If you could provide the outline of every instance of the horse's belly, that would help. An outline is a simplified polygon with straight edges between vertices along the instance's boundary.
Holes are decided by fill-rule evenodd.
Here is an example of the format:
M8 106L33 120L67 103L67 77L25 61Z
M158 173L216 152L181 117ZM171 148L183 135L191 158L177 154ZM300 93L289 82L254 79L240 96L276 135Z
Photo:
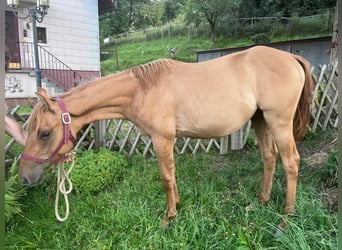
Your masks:
M181 137L204 138L212 138L221 137L232 133L236 131L244 125L251 117L256 110L250 110L244 113L236 112L226 112L218 114L211 113L203 114L202 119L195 115L187 115L180 119L177 119L176 130L176 137Z

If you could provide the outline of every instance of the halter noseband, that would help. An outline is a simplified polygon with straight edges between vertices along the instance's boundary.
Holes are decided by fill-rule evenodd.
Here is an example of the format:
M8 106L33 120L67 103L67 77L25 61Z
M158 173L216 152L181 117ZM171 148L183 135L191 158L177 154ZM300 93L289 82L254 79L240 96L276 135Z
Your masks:
M61 118L64 126L64 135L60 142L56 148L51 154L49 157L45 158L39 158L28 155L23 152L21 156L22 159L28 160L39 164L48 163L49 163L49 166L57 163L62 161L67 157L63 156L62 156L53 161L53 159L57 154L62 147L64 145L69 142L69 139L73 144L75 146L77 142L75 138L72 134L70 130L71 118L70 113L67 112L65 105L63 101L60 97L57 97L56 100L62 112Z

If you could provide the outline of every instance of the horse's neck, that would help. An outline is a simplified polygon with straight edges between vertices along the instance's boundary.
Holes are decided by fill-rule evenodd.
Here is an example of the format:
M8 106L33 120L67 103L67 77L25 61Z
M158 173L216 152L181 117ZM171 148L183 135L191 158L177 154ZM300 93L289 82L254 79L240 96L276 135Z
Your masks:
M83 126L92 122L100 120L119 118L126 118L125 112L130 105L131 100L137 90L138 86L137 83L128 71L114 75L98 79L83 85L81 85L70 91L62 97L68 110L79 122L79 126Z

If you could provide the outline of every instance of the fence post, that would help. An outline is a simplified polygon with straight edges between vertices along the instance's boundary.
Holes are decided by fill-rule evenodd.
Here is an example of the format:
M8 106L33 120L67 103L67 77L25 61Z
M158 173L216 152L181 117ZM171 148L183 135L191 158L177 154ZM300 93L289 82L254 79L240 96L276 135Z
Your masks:
M95 144L95 148L98 149L101 147L105 146L106 141L105 138L106 128L105 130L106 122L104 121L99 121L94 123L94 134Z
M228 153L228 147L229 139L229 135L225 136L220 139L220 154L223 155Z
M243 128L242 128L235 132L236 133L231 134L231 150L237 150L242 149L244 144L243 141L243 137L244 133Z

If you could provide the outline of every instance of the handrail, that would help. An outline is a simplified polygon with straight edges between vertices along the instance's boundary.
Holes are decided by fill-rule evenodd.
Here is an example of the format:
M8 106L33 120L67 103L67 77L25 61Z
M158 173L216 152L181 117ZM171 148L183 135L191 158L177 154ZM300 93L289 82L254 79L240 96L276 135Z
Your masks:
M50 81L55 83L59 87L63 88L64 90L68 90L78 85L82 80L82 76L77 72L72 69L49 51L40 45L38 45L41 74L43 78L46 78ZM35 66L34 57L33 43L27 42L19 42L21 61L21 69L34 69Z

